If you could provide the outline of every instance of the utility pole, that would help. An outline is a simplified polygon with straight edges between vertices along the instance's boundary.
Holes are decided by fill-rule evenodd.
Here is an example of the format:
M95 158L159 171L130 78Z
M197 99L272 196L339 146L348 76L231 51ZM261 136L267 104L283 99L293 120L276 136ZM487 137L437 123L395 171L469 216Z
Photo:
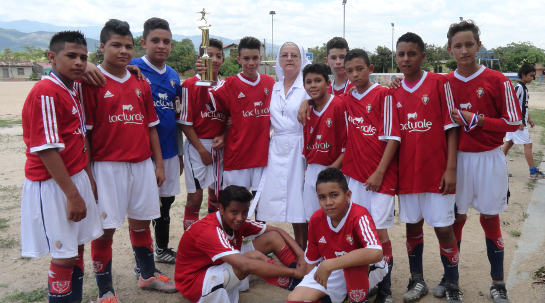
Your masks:
M271 18L272 22L272 34L271 51L271 57L274 61L275 58L274 57L274 15L277 13L274 11L270 11Z
M343 39L345 39L345 11L347 0L343 0L342 4L343 6Z
M391 49L392 53L392 71L393 73L394 65L394 23L391 23L392 29L392 51Z

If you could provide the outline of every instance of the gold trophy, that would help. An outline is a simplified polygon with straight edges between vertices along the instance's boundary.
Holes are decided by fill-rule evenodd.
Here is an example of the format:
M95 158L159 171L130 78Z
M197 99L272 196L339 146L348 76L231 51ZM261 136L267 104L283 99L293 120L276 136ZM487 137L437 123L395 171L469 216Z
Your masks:
M202 42L199 49L199 53L201 57L202 62L206 68L205 74L201 75L201 80L197 81L195 85L200 86L212 86L214 83L213 77L212 62L212 58L209 57L207 53L207 49L209 46L209 27L212 26L208 24L206 18L206 14L210 14L205 11L204 7L203 10L197 13L201 14L201 18L196 21L204 21L204 25L197 26L202 32Z

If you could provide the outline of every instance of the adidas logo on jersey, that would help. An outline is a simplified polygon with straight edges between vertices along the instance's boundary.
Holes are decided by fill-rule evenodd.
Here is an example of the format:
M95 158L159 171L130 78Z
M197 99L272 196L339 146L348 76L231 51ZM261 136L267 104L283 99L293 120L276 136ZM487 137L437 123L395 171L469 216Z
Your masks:
M324 236L322 236L322 237L319 241L319 243L327 243Z
M115 96L111 93L112 92L107 91L104 96L104 98L113 97Z
M397 104L397 108L403 107L402 106L400 102L399 101Z
M75 107L74 105L72 109L72 114L76 114L78 112L76 108Z
M245 97L245 96L241 91L240 94L239 93L238 98L242 98Z

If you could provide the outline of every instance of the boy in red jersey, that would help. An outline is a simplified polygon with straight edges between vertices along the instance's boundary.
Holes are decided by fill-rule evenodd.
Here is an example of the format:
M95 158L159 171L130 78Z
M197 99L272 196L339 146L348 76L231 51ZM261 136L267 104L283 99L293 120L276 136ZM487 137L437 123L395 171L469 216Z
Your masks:
M330 84L327 90L327 93L339 96L345 93L350 92L350 89L355 86L350 82L345 72L344 65L344 59L349 49L348 42L343 38L339 37L335 37L327 42L326 47L326 56L324 59L325 63L330 66L332 73L333 71L334 79Z
M52 258L48 273L49 302L81 302L82 294L84 263L83 258L84 244L101 236L103 232L90 181L92 178L86 149L85 126L84 114L73 86L74 81L81 79L87 63L87 51L86 42L82 33L72 31L58 32L51 38L48 55L53 70L50 75L33 87L24 103L22 114L23 138L26 145L25 181L22 189L21 216L27 220L21 220L21 234L22 256L38 258L50 253Z
M522 116L512 84L504 75L476 63L475 56L481 45L479 28L470 19L451 25L447 34L449 53L457 59L457 70L446 75L451 85L459 109L451 112L455 122L465 127L459 134L457 166L458 188L456 194L456 202L458 213L454 229L459 244L470 205L480 213L480 222L485 234L488 257L491 267L492 284L489 291L495 302L509 302L505 287L503 270L504 248L499 216L507 207L508 177L508 169L505 157L500 147L507 132L517 131L522 122Z
M185 157L184 158L186 170L185 179L187 194L187 201L184 214L184 229L186 230L199 219L199 212L203 197L203 189L208 188L208 205L209 213L217 211L217 203L216 194L212 186L218 186L221 181L223 151L227 119L227 114L219 111L213 112L209 110L210 97L207 92L214 87L195 86L195 83L201 79L199 74L183 82L182 89L181 111L179 121L187 139L184 148ZM206 53L212 58L213 74L214 81L218 82L218 73L224 61L222 42L211 37Z
M330 302L337 303L343 302L348 294L348 302L367 302L369 288L377 284L387 272L387 264L382 260L382 249L372 217L365 208L350 201L352 196L345 178L341 171L335 168L327 168L319 173L316 182L317 195L320 202L321 209L315 212L310 219L307 249L305 253L305 259L308 264L305 276L301 282L287 298L287 303L321 302L322 298L329 296ZM380 266L370 272L370 268L376 262L381 262Z
M305 89L313 101L314 105L310 112L310 119L304 127L304 145L303 154L307 160L307 166L305 177L303 196L304 209L307 222L316 210L320 209L320 205L316 193L316 178L321 171L328 167L334 167L340 169L344 155L344 149L346 142L346 125L344 100L339 97L335 97L327 92L329 82L328 75L327 66L320 63L316 63L306 66L303 70L303 76Z
M458 260L459 254L452 228L454 221L454 193L456 182L456 154L457 126L450 114L455 105L449 84L443 76L423 71L420 67L425 58L424 43L420 37L413 33L406 33L397 40L396 60L405 77L400 88L393 92L398 102L396 106L401 127L401 144L399 154L399 185L398 189L400 214L400 220L406 223L407 237L407 247L411 276L406 294L403 297L404 302L414 302L428 293L429 289L424 281L422 260L423 250L423 226L424 220L433 227L439 242L441 257L444 269L444 275L439 285L448 302L462 302L458 285Z
M252 194L243 186L230 185L224 189L220 198L219 211L208 215L191 226L182 236L179 246L175 272L175 280L177 289L188 299L192 302L205 303L237 303L240 283L250 274L259 276L269 283L291 290L298 284L303 276L306 265L303 252L296 242L284 230L247 219ZM279 266L264 254L274 253L285 266ZM242 244L243 237L247 239L258 238L246 244Z
M272 90L275 82L271 76L257 73L261 59L260 51L261 43L256 37L245 37L240 40L238 61L242 66L243 71L237 75L229 77L210 92L212 106L214 110L227 113L232 119L232 124L228 130L224 152L223 169L223 187L230 185L239 185L257 191L264 167L267 165L270 130L270 113L269 108Z
M384 260L388 265L390 271L393 265L392 250L387 229L393 227L394 219L394 197L397 184L397 160L394 156L399 145L399 126L397 113L393 108L395 101L386 89L376 84L370 84L369 77L374 68L370 63L367 53L359 48L348 52L345 58L345 70L349 80L353 83L356 89L350 93L342 96L345 102L346 109L347 139L342 168L342 172L349 178L348 183L354 197L359 197L354 201L368 209L372 216L383 248ZM392 298L391 287L391 277L390 273L378 285L378 295L375 302L391 302ZM305 111L306 102L303 102L300 112Z
M83 84L82 88L86 112L86 118L91 151L93 176L96 182L98 206L104 230L104 235L91 243L91 252L99 293L98 302L117 300L112 284L112 246L115 229L122 226L127 216L133 249L140 268L139 286L143 289L155 289L166 292L175 292L174 283L167 277L155 271L153 242L149 226L150 220L160 217L159 195L158 188L165 180L164 166L157 132L154 126L159 122L154 106L149 84L139 80L125 69L133 54L133 40L128 23L111 18L105 25L101 32L101 49L104 54L104 62L98 67L108 80L104 88Z

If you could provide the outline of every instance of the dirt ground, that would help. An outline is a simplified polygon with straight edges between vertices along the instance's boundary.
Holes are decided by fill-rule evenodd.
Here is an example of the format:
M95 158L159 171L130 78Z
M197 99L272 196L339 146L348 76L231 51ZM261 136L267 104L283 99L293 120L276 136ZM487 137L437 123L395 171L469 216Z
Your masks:
M22 139L21 125L15 122L9 127L0 127L0 265L3 273L0 277L0 302L46 302L47 286L46 274L50 259L49 255L39 259L20 258L20 192L24 177L25 148ZM492 302L489 295L490 277L483 231L479 224L478 215L474 210L470 210L467 223L465 227L460 258L460 285L465 302ZM516 145L507 156L510 170L513 176L510 180L511 196L509 207L501 216L503 234L505 243L505 273L506 279L518 242L517 232L522 232L523 222L528 215L526 211L532 194L533 182L528 180L528 168L522 152L522 146ZM114 285L120 299L124 302L189 302L179 294L165 294L143 291L138 288L133 272L134 261L128 234L128 228L126 224L115 234L114 249ZM409 276L408 261L405 246L405 228L402 222L396 221L390 232L395 263L392 276L392 288L395 302L402 302L402 296L406 289ZM22 104L34 82L4 83L0 82L0 120L20 120ZM431 227L425 226L425 259L424 269L426 281L431 290L441 277L442 267L439 255L438 243ZM284 302L289 292L266 284L259 278L251 276L250 291L241 294L239 302ZM512 302L545 302L545 286L540 284L532 285L532 278L518 282L516 288L509 293ZM177 196L172 210L171 233L170 238L172 247L177 248L179 240L183 232L182 220L185 201L185 185L182 177L182 193ZM84 302L95 302L98 293L94 280L88 245L85 256L86 271L84 286ZM534 85L530 87L530 107L545 109L545 85ZM518 269L527 272L530 277L532 272L545 264L545 258L540 253ZM544 150L544 146L540 144L539 135L543 128L537 127L529 131L534 142L534 153ZM158 264L158 268L173 277L174 265ZM430 293L419 302L445 302L445 299L435 299ZM292 233L291 226L287 224L271 224L282 227ZM201 216L206 213L203 206Z

